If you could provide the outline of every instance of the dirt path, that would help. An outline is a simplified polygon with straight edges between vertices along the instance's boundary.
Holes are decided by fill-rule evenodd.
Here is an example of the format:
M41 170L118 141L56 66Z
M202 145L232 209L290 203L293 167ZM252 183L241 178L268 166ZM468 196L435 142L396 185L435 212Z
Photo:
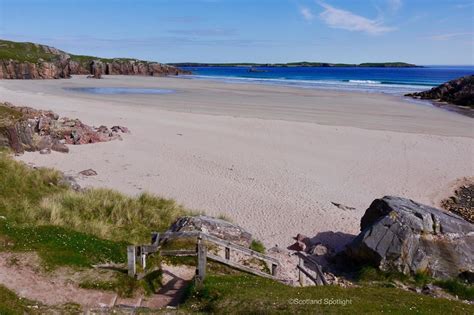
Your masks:
M36 253L13 253L1 252L0 257L0 284L17 293L20 297L34 300L46 305L59 305L67 303L75 303L81 305L84 309L121 307L134 308L138 307L159 308L169 306L176 306L180 300L188 282L194 275L194 269L186 266L172 266L164 265L163 286L157 294L148 297L142 296L131 298L119 298L115 292L84 289L80 288L74 280L74 274L57 271L50 273L40 270L40 261Z

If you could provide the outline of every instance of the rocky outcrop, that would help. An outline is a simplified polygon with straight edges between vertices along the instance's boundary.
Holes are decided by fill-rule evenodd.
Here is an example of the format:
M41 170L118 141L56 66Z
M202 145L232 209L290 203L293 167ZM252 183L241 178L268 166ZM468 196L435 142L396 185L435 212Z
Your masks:
M182 70L176 67L159 63L130 59L116 58L118 59L108 59L86 56L79 56L73 55L49 46L30 43L19 43L8 41L0 40L0 49L3 51L0 55L0 79L51 79L68 78L72 75L91 75L95 78L100 78L103 74L119 75L165 76L170 75L188 74L191 72Z
M240 226L231 223L223 220L207 216L200 215L193 217L189 216L180 218L169 228L168 232L183 232L200 231L214 236L240 245L246 247L250 247L252 240L252 235Z
M16 153L22 153L25 151L39 151L43 154L48 154L51 150L64 153L70 152L66 144L78 145L83 144L110 141L116 139L121 139L120 133L124 131L128 131L127 127L115 126L110 130L105 126L101 126L97 128L89 126L76 119L70 119L66 117L60 117L52 111L48 111L38 110L27 107L16 107L8 103L0 104L0 146L9 147Z
M104 71L104 67L102 62L94 60L94 61L91 62L90 66L90 70L92 78L99 79L101 79L102 75L102 74Z
M454 191L452 196L446 199L441 202L441 207L458 215L462 217L469 222L474 223L474 183L471 182L463 184Z
M453 80L445 83L428 91L406 94L408 96L419 99L427 99L451 103L456 105L474 107L474 75L470 75Z
M361 232L348 246L344 253L350 261L360 264L368 264L379 268L385 271L396 271L408 274L414 274L418 272L425 272L436 278L447 278L474 274L474 225L452 213L417 203L404 198L387 196L380 199L374 200L361 219Z
M70 78L71 72L67 61L63 62L54 62L38 61L37 63L27 62L23 62L12 60L0 60L0 79L51 79Z

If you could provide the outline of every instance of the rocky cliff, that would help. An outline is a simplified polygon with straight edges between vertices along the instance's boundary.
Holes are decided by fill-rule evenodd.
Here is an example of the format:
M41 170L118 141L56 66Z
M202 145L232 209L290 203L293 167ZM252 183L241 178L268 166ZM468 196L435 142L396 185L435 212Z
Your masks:
M462 106L468 106L474 108L474 75L471 75L452 80L430 90L416 93L406 94L406 95L414 98L423 99L428 99L440 101Z
M92 74L96 78L103 74L156 76L188 74L188 71L184 71L176 67L154 62L131 59L108 59L89 56L85 56L73 55L52 47L31 43L22 43L0 40L0 79L51 79L68 78L72 75L77 74Z

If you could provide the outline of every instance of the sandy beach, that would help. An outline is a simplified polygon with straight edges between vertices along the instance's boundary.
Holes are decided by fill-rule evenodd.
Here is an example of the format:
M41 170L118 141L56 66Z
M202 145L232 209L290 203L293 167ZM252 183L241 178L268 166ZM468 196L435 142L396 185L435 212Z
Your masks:
M54 111L61 115L79 119L90 125L124 125L132 131L120 141L70 147L70 154L41 155L37 152L23 154L17 159L38 166L53 167L76 177L80 186L109 187L131 194L148 191L176 200L188 207L212 215L223 215L245 227L268 246L291 244L291 236L302 233L312 237L328 231L337 231L350 234L358 234L360 218L372 200L387 195L397 195L435 206L447 188L460 178L474 176L474 120L433 106L409 102L394 96L259 85L237 84L180 78L107 76L102 80L86 79L83 75L67 80L0 80L0 101ZM98 95L64 89L78 87L132 87L173 89L175 93L163 95ZM95 169L99 175L91 177L77 176L78 172L89 168ZM336 207L333 202L355 209Z

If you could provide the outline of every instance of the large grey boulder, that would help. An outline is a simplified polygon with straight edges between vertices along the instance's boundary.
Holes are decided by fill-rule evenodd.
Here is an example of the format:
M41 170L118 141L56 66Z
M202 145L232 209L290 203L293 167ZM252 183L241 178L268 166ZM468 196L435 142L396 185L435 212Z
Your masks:
M182 232L199 231L240 245L246 247L250 247L252 240L252 235L240 226L231 223L227 221L207 216L199 215L201 216L188 216L179 218L168 230L170 232Z
M417 203L411 200L399 197L386 196L381 199L374 200L362 218L361 223L361 232L348 246L345 251L346 256L352 261L361 264L368 264L379 268L385 271L398 271L407 274L413 274L417 272L425 272L436 278L448 278L460 276L468 276L474 274L474 224L468 222L455 214Z

